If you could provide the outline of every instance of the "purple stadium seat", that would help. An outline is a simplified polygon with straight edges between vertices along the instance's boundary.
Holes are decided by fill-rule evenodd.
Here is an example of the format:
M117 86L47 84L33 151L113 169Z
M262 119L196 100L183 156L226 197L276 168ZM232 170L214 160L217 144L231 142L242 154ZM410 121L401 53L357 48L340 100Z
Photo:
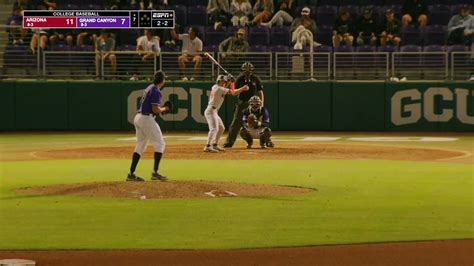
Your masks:
M123 45L136 45L136 41L139 36L140 38L140 31L136 29L124 29L126 30L121 30L120 34L117 37L117 44L118 46Z
M17 67L22 68L26 64L26 60L27 50L26 46L20 46L8 44L5 49L3 57L4 61L4 65L8 67Z
M203 26L207 25L208 18L206 6L195 6L193 7L188 9L187 14L187 24L190 25L199 25Z
M50 46L50 50L53 51L70 51L72 50L71 46L62 44L57 44L59 45L54 45Z
M397 46L389 45L385 45L387 46L382 46L378 47L377 51L380 52L387 52L389 53L398 52L399 48Z
M290 41L291 35L289 31L289 28L285 26L276 26L271 28L271 34L270 43L274 45L286 45L286 46L290 45Z
M228 34L226 35L230 36L234 36L236 32L237 32L240 27L241 26L231 26L227 28L227 32ZM248 28L245 28L247 35L246 35L248 39Z
M428 8L430 14L429 17L429 24L434 25L447 25L451 17L451 7L446 5L430 5Z
M94 46L92 45L79 45L77 46L73 46L72 50L75 51L94 51Z
M268 48L267 46L261 45L252 45L251 47L250 45L249 52L267 52Z
M270 46L268 50L269 51L274 53L277 52L287 52L289 51L289 47L284 45L278 45L274 46Z
M206 45L218 45L224 40L228 37L227 34L226 28L224 27L220 30L215 31L213 27L207 27L207 29L205 33Z
M464 45L453 45L448 47L448 53L457 52L466 52L468 51L468 47Z
M400 49L401 52L421 52L422 50L420 46L416 45L404 45L406 46L402 46Z
M383 6L385 4L385 0L360 0L360 6Z
M314 48L314 52L319 53L317 52L322 53L332 53L333 51L333 47L329 45L320 45L322 46L318 46Z
M385 3L387 5L401 5L399 6L403 5L406 0L386 0Z
M324 26L320 26L316 34L315 40L320 43L324 45L327 45L332 46L332 27L328 25Z
M447 37L447 27L445 26L438 25L435 25L431 26L426 26L424 33L425 45L443 45L446 43Z
M402 29L401 38L404 45L420 45L422 42L422 35L420 29L416 27L412 26L409 26Z
M457 1L455 0L431 0L430 3L430 4L437 5L441 4L446 5L451 5L456 4Z
M269 43L270 31L268 27L261 26L258 26L250 28L248 36L249 36L249 44L252 45L263 45L267 46Z
M319 0L318 2L318 6L323 6L328 5L339 6L340 4L340 0Z
M75 4L69 3L58 3L58 10L79 10L79 6Z
M176 5L169 8L172 10L175 10L176 19L176 23L182 26L187 25L187 8L184 6L180 5Z
M89 4L86 6L87 10L102 10L104 9L104 5L103 4L93 3L94 4Z
M128 44L124 45L117 47L117 50L120 51L136 51L136 45L133 45Z
M210 0L194 0L194 5L196 5L207 6L209 1ZM189 3L191 1L187 0L183 0Z
M339 13L340 13L345 10L350 12L352 17L352 19L357 19L359 15L359 7L354 5L346 5L344 6L340 6L339 9Z
M376 52L376 47L374 46L366 45L362 45L364 46L360 46L356 47L356 52Z
M184 6L188 6L188 3L191 1L187 0L173 0L173 4L176 5Z
M207 45L203 47L203 51L206 52L218 52L218 45Z
M439 45L428 45L423 48L423 52L444 52L444 50L443 46Z
M318 26L318 27L324 25L332 25L335 20L336 19L338 14L337 13L338 11L336 6L321 6L317 8L316 15L316 22Z
M162 46L161 49L162 52L177 52L181 51L180 47L176 46L172 46L164 45L166 46Z
M337 47L339 48L334 48L334 52L354 52L354 48L350 46L340 45L342 46Z

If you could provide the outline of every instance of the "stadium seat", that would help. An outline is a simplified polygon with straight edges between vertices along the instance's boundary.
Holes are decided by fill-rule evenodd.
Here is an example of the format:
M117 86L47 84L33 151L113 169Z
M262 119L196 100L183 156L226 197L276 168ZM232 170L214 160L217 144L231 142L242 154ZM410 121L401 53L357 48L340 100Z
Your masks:
M206 28L205 37L206 41L205 45L218 45L224 40L228 37L227 32L225 27L224 27L221 29L216 31L214 28L209 26L209 27Z
M359 4L360 4L361 7L368 6L383 6L385 4L385 0L360 0Z
M203 26L207 25L208 18L206 6L195 6L193 7L188 9L187 14L187 24L190 25L198 25Z
M430 25L447 25L451 17L451 7L446 5L430 5L428 8L430 14L429 16L429 20L428 20Z
M287 52L289 51L289 47L285 45L278 45L274 46L270 46L268 50L269 51L274 53L277 52Z
M421 45L422 43L422 35L420 29L417 27L412 26L408 26L404 28L403 27L401 34L401 38L404 45Z
M188 6L190 1L188 0L173 0L173 4L176 5L184 6Z
M314 48L314 52L319 53L332 53L333 51L333 47L329 45L321 45L319 46L318 46Z
M385 46L381 46L377 48L377 51L380 52L386 52L390 53L397 52L399 51L399 47L391 45L387 45Z
M336 6L320 6L319 8L318 6L316 13L317 13L316 18L316 22L318 26L318 27L324 25L328 26L333 24L338 14L338 10Z
M424 44L427 45L443 45L446 43L447 37L447 26L435 25L431 26L426 26L426 27L424 31Z
M126 44L127 45L123 45L116 48L118 49L115 50L120 51L136 51L136 47L137 47L136 45L132 45Z
M117 37L116 44L117 46L126 45L136 45L136 41L139 36L140 38L140 31L136 29L125 29L127 30L122 30L118 36Z
M402 52L421 52L422 50L421 46L415 45L405 45L400 48L401 53Z
M320 43L324 45L327 45L332 46L332 26L326 25L327 26L322 26L318 27L318 30L316 34L315 40Z
M376 52L376 47L374 46L366 45L362 45L364 46L360 46L356 47L356 52Z
M336 48L334 48L334 52L339 52L337 53L346 52L354 52L354 48L350 46L340 45L342 46L340 46Z
M347 5L343 6L340 6L339 9L339 14L343 11L349 11L351 15L353 20L356 20L359 16L359 7L354 5Z
M340 0L319 0L318 2L318 6L324 6L328 5L339 6L340 4Z
M196 5L207 6L209 1L207 0L194 0L193 3L194 1L194 5ZM183 0L189 3L191 1L185 0Z
M424 46L423 48L423 52L443 52L445 51L443 47L444 46L438 45L427 45L429 46Z
M252 45L251 47L250 45L249 52L266 52L268 51L268 47L263 45Z
M449 52L447 53L458 52L466 52L468 51L468 47L464 45L451 45L453 46L449 46L447 51Z
M289 27L283 26L276 26L271 28L270 35L271 35L270 39L270 43L274 45L286 45L286 46L290 45L290 34Z
M172 46L164 45L166 46L162 46L161 49L162 52L177 52L181 51L181 48L178 46Z
M248 36L249 36L249 44L252 45L262 45L267 46L269 43L270 31L268 27L261 26L258 26L250 28Z
M207 45L203 47L203 51L206 52L218 52L218 45Z
M21 68L22 67L26 64L26 60L27 50L26 46L20 46L8 44L6 47L3 55L4 65L8 67L17 67Z
M182 26L187 25L187 9L185 6L179 5L174 5L176 6L171 6L170 9L175 11L176 19L176 23Z

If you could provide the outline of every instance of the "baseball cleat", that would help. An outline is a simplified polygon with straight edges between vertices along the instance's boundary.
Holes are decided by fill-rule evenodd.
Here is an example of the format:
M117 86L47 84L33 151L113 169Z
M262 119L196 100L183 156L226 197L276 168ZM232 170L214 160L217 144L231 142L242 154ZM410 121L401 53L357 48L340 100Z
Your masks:
M221 151L225 151L225 150L217 146L219 145L215 144L212 146L213 149L219 151L220 152Z
M143 182L144 180L144 179L139 177L134 174L131 174L129 173L126 179L126 181L139 182Z
M222 146L225 148L232 148L233 144L227 143L226 143Z
M217 153L220 151L213 148L215 147L208 145L206 145L203 150L204 152Z
M272 148L274 147L274 145L272 141L268 141L266 144L267 147Z
M151 180L158 181L167 181L168 179L167 177L159 174L160 173L154 172L152 174Z

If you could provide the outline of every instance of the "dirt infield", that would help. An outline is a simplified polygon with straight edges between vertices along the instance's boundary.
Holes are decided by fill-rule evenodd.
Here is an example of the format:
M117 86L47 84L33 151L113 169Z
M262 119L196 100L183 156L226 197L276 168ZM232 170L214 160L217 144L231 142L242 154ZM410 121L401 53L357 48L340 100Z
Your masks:
M192 265L196 266L231 265L291 265L358 266L366 265L403 266L419 266L423 265L430 266L466 266L474 264L474 240L460 240L456 241L435 241L377 244L329 246L297 248L254 249L250 250L209 250L167 251L147 250L139 251L134 250L122 251L0 251L0 259L15 258L22 258L36 261L38 266L53 266L57 265L66 266L100 265L105 266L113 265L117 266L124 265L134 266L139 265Z
M16 189L16 192L21 194L36 195L68 195L98 197L113 197L126 198L149 199L210 198L229 197L251 197L280 196L307 193L315 191L314 189L292 187L271 185L264 185L223 182L193 181L172 181L168 182L99 182L48 186Z
M431 161L456 157L465 155L465 152L436 149L364 145L330 144L314 144L307 143L303 144L279 144L278 147L271 149L264 149L256 148L249 150L243 147L237 147L227 151L216 154L204 153L201 145L192 144L168 145L164 156L168 159L193 159L197 160L202 159L229 160L241 159L248 160L295 160L336 159L370 159L393 160L422 161ZM72 149L51 150L39 151L29 154L35 159L67 159L102 158L129 159L133 151L133 146L121 146L117 147L92 147ZM149 147L143 156L146 158L152 158L152 147Z

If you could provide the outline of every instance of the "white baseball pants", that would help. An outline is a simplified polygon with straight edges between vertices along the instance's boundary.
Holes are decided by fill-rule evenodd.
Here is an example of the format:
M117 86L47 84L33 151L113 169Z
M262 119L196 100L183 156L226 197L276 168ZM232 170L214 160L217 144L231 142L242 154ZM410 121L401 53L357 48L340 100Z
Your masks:
M213 109L212 106L208 106L205 111L204 113L209 127L208 140L207 144L212 145L217 144L223 133L224 133L225 127L221 119L218 114L218 110L217 109Z
M150 115L143 115L139 113L134 117L134 123L136 131L137 144L135 148L135 152L141 155L145 150L149 141L154 147L155 152L163 153L165 149L165 144L163 136L160 128L158 124L155 120L154 116Z

